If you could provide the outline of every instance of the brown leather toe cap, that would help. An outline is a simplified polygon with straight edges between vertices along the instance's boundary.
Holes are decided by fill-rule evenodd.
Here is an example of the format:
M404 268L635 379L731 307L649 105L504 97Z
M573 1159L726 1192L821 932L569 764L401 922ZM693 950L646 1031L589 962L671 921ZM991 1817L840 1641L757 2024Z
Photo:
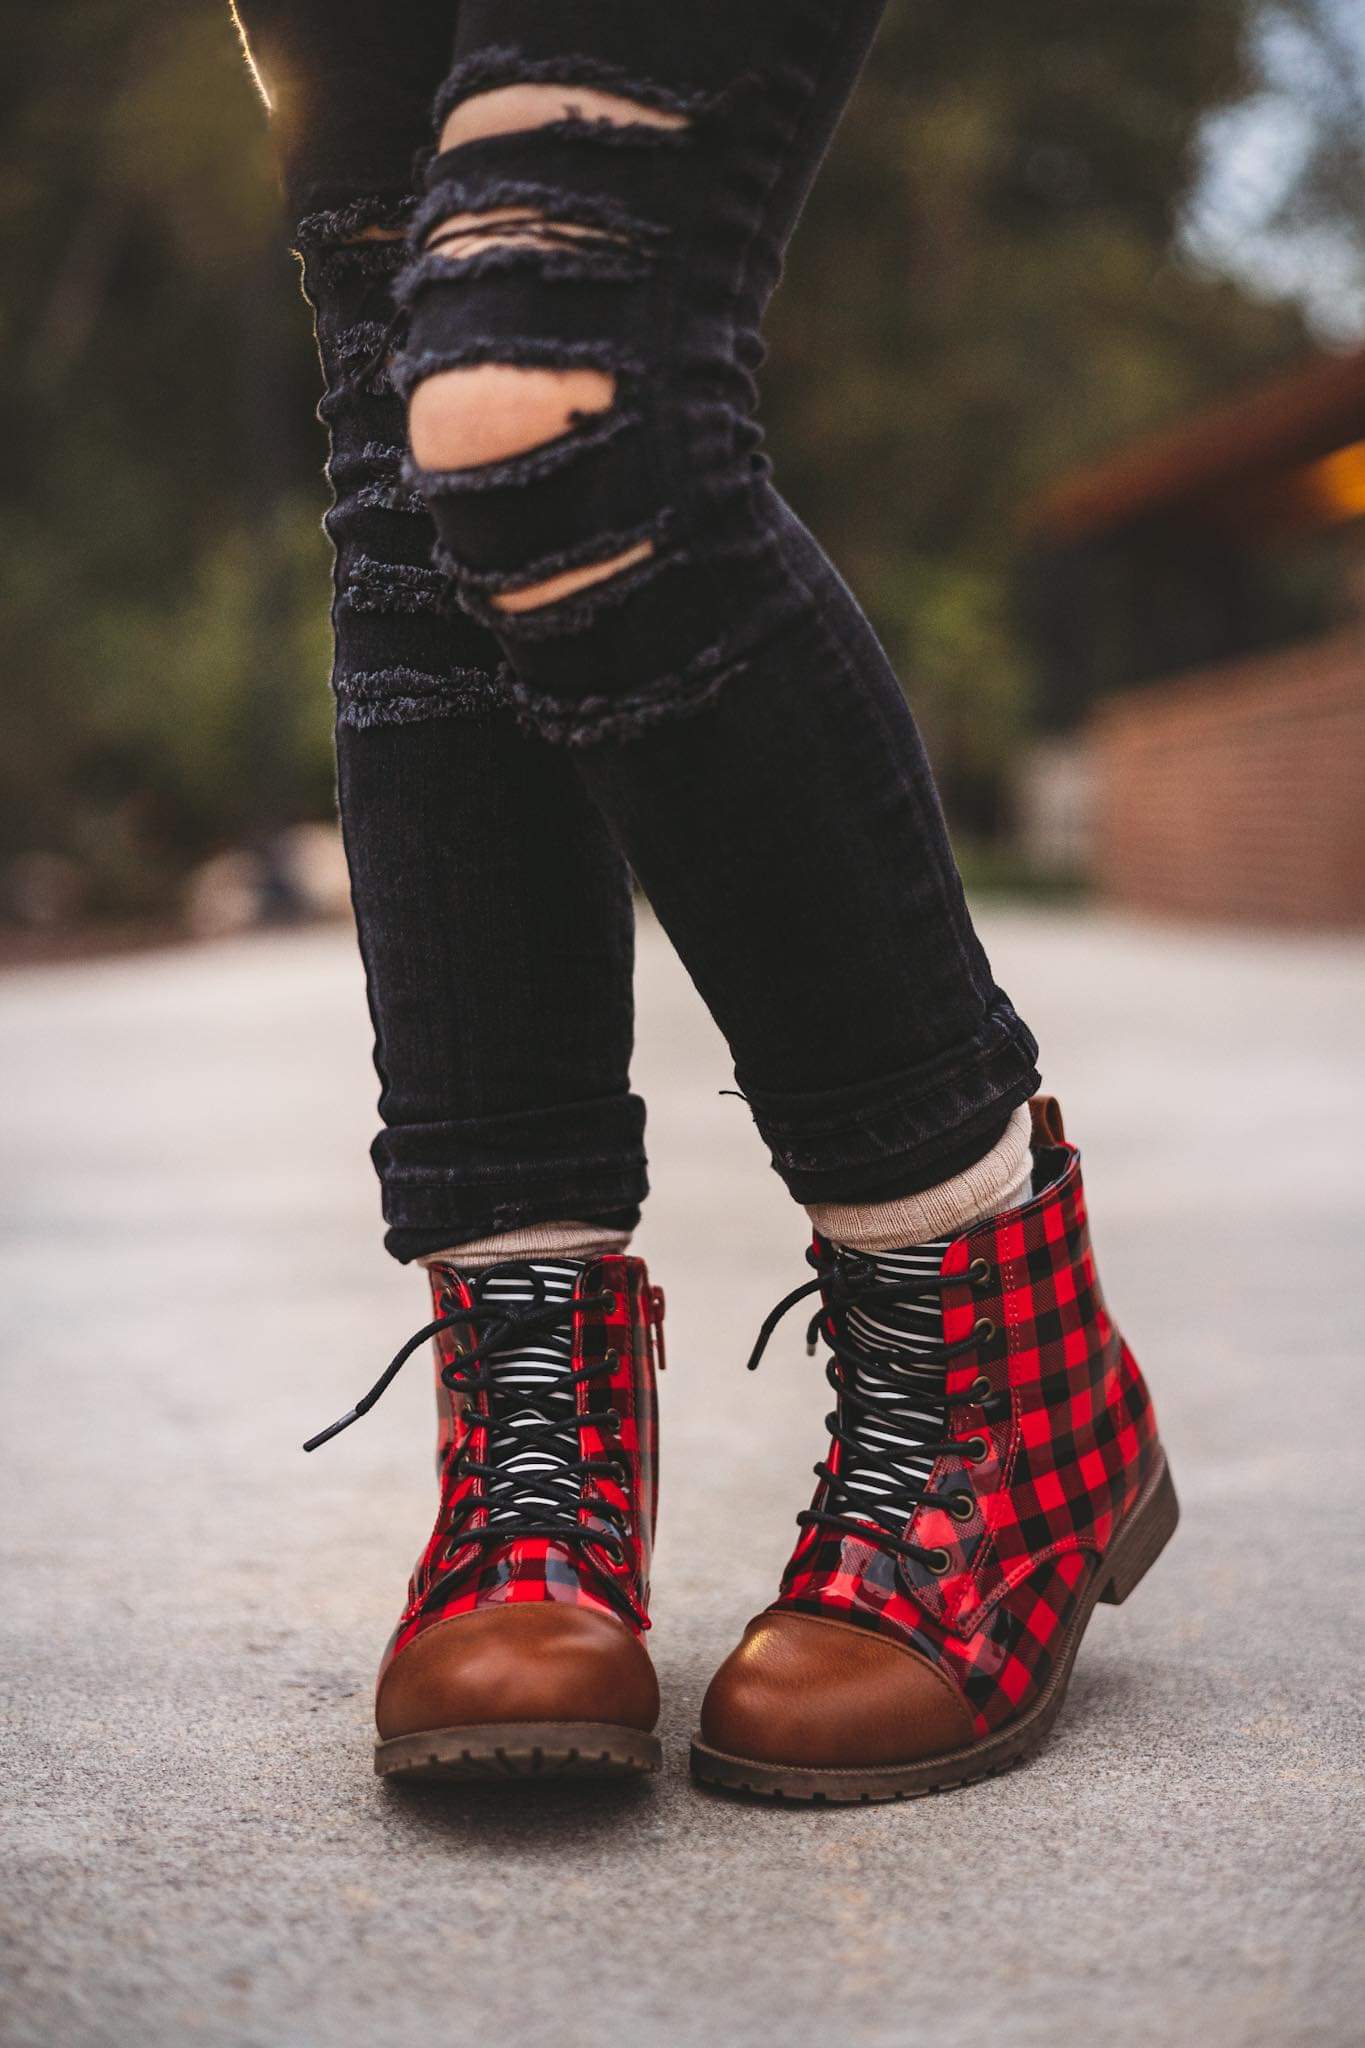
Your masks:
M742 1641L715 1674L702 1706L701 1735L707 1747L750 1761L835 1769L913 1762L964 1746L972 1740L971 1713L951 1680L915 1651L846 1623L787 1612L769 1612L751 1622Z
M432 1625L403 1649L380 1675L375 1717L381 1739L437 1729L508 1722L600 1722L652 1730L659 1713L659 1694L654 1670L641 1641L613 1616L563 1603L537 1602L485 1607Z

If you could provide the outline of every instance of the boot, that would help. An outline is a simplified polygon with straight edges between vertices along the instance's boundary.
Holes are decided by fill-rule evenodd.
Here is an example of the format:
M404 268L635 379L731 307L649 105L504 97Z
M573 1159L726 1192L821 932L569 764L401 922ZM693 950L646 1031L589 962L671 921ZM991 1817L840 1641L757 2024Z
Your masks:
M376 1769L380 1775L474 1780L541 1775L624 1776L657 1769L658 1683L641 1637L648 1627L649 1567L657 1498L655 1363L662 1364L663 1299L640 1260L617 1255L590 1261L510 1262L467 1275L446 1264L431 1269L435 1320L406 1345L372 1394L309 1449L366 1410L414 1348L433 1335L437 1360L439 1514L378 1673Z
M831 1345L832 1442L776 1602L750 1625L707 1689L691 1761L700 1781L758 1795L808 1801L879 1801L957 1787L1011 1767L1039 1747L1059 1713L1081 1637L1097 1603L1126 1600L1174 1532L1179 1511L1145 1383L1103 1303L1090 1247L1078 1151L1066 1142L1055 1102L1034 1101L1034 1195L1025 1205L982 1222L954 1241L926 1278L875 1284L866 1263L817 1239L810 1257L818 1278L780 1304L763 1328L753 1365L782 1312L817 1291L823 1304L810 1327ZM900 1364L908 1392L898 1410L866 1399L867 1319L855 1310L910 1301L941 1303L943 1340L934 1419L925 1424L923 1360ZM882 1389L899 1365L894 1351L876 1359ZM912 1415L922 1438L911 1458L903 1447ZM895 1448L886 1445L887 1419L899 1430Z

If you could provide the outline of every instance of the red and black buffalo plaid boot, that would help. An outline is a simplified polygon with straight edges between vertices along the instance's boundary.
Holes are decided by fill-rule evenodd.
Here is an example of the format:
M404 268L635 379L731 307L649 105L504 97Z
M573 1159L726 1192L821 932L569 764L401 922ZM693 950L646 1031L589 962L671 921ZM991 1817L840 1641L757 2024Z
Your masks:
M413 1573L404 1610L380 1664L375 1769L381 1774L474 1780L541 1775L625 1776L658 1768L658 1685L641 1637L647 1628L650 1556L657 1503L656 1360L662 1366L663 1298L640 1259L611 1254L587 1262L509 1262L466 1275L447 1264L431 1269L435 1320L415 1335L356 1409L309 1445L310 1450L374 1403L409 1354L430 1336L436 1344L441 1501L434 1532Z
M891 1799L959 1786L1007 1768L1036 1750L1059 1712L1081 1636L1098 1601L1123 1602L1175 1530L1178 1507L1144 1380L1105 1308L1091 1253L1078 1151L1066 1143L1054 1102L1034 1102L1034 1197L971 1228L913 1280L871 1281L868 1264L817 1239L810 1257L818 1276L770 1315L751 1364L784 1310L818 1290L823 1305L810 1327L831 1345L832 1444L778 1596L715 1675L704 1701L692 1768L701 1781L765 1796L834 1801ZM906 1379L916 1396L890 1408L866 1399L867 1331L879 1305L904 1308L911 1298L942 1305L941 1375L927 1424L922 1356ZM900 1365L893 1347L876 1361L882 1392ZM917 1463L903 1448L917 1428Z

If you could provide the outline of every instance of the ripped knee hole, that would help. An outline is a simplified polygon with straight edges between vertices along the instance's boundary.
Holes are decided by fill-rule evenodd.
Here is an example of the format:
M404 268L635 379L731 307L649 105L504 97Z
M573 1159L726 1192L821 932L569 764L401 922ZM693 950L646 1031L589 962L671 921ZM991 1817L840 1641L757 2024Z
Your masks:
M424 253L466 257L491 248L524 246L551 249L585 243L613 242L619 239L608 229L585 223L552 219L533 207L510 205L450 215L431 230L424 244Z
M590 86L544 83L504 85L472 96L455 107L445 121L439 138L442 152L473 141L550 126L561 120L572 119L622 126L650 126L672 131L688 126L687 116L640 103L625 95Z
M609 410L616 399L616 380L610 373L590 368L557 369L485 363L437 372L416 386L409 403L409 433L414 462L427 471L476 469L524 455L569 431L579 419ZM645 539L601 560L574 566L534 583L508 588L490 597L493 608L510 615L529 612L570 597L644 562L655 552L653 540Z
M580 418L609 410L615 401L617 383L613 374L593 368L541 368L487 362L439 371L417 384L409 402L409 435L414 462L425 471L472 469L521 456L570 431Z
M476 468L524 455L569 431L580 418L609 410L616 400L616 378L598 369L547 369L485 363L438 372L417 385L409 404L409 430L414 461L426 471ZM687 117L594 87L536 83L501 87L472 96L448 115L439 138L442 152L484 138L532 130L568 119L675 130L688 126ZM501 246L553 247L615 239L610 229L581 222L556 220L533 207L507 206L451 215L436 225L425 240L426 253L461 256ZM646 538L602 560L575 566L539 581L502 591L490 599L496 609L513 616L554 604L643 563L655 553L654 541Z
M519 587L494 595L491 600L495 608L510 615L526 612L556 603L596 584L610 579L647 560L655 553L653 540L645 539L610 557L563 571L536 583Z

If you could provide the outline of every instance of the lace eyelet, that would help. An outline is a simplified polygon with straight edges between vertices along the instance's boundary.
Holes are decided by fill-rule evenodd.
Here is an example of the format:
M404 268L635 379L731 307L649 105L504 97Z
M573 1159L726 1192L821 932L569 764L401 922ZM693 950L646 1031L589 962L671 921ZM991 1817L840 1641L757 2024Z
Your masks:
M947 1504L949 1514L958 1522L966 1522L974 1516L976 1508L975 1495L968 1492L958 1492L951 1496Z
M986 1284L991 1276L991 1270L987 1261L981 1257L976 1257L967 1268L966 1277L973 1286L980 1286Z
M953 1561L951 1553L945 1548L937 1547L926 1553L922 1560L926 1569L937 1576L942 1576L951 1569Z
M968 1392L968 1400L975 1405L980 1405L991 1396L992 1386L989 1378L984 1374L978 1376L973 1382Z
M972 1333L973 1338L976 1343L982 1345L990 1342L996 1334L997 1327L994 1321L988 1317L980 1317L975 1324Z
M972 1464L981 1464L990 1454L991 1446L988 1437L977 1434L966 1439L961 1446L961 1454L965 1461Z

